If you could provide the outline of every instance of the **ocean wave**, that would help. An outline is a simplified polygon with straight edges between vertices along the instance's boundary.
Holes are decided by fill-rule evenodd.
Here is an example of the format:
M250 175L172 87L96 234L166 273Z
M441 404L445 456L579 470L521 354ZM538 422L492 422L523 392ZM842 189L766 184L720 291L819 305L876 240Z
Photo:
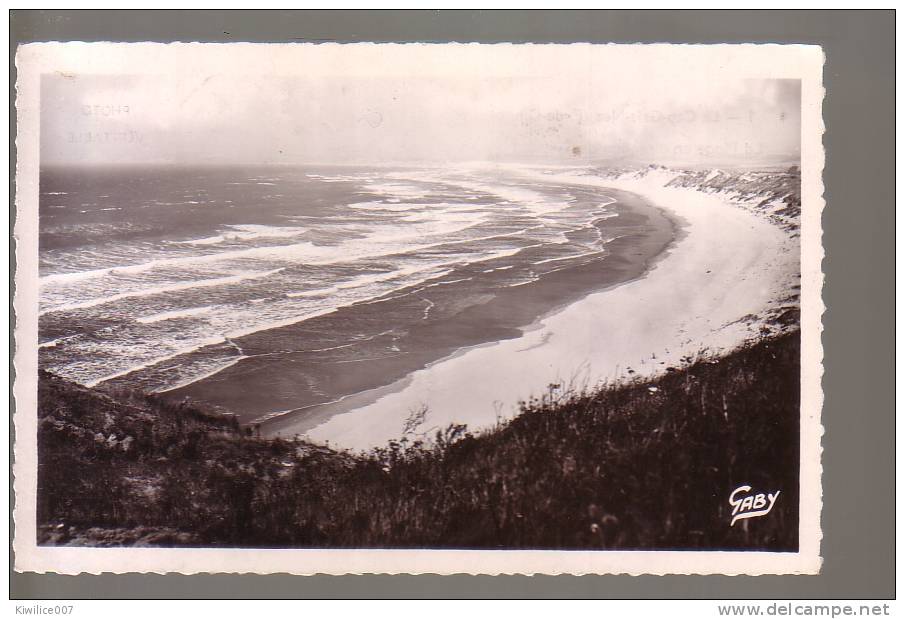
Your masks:
M445 173L440 170L424 171L417 174L394 174L393 178L406 179L413 178L421 182L435 182L458 187L473 192L492 195L502 200L497 206L509 204L526 209L535 215L544 215L561 211L571 206L568 201L553 198L540 192L532 190L521 184L508 182L501 182L489 183L485 180L470 176L464 175L460 172L452 173Z
M83 301L66 303L40 310L39 315L43 315L56 312L71 311L89 308L126 299L152 296L166 294L200 288L229 285L252 279L261 279L280 272L284 268L278 268L265 271L251 271L223 277L192 281L187 281L156 287L148 288L89 299Z
M379 295L391 294L446 275L450 272L435 269L424 278L399 282L390 289L376 290L365 286L353 287L349 281L345 287L346 295L337 287L339 297L333 296L328 303L300 308L294 305L263 307L257 305L243 310L239 307L221 308L223 311L192 315L190 310L176 310L154 316L154 320L136 321L147 327L162 327L161 323L180 314L184 318L201 317L202 321L191 328L181 328L176 339L170 330L159 332L155 340L156 344L143 347L131 346L124 340L120 343L118 353L112 343L105 346L109 354L104 358L90 354L90 349L76 351L85 361L71 373L71 377L89 386L93 386L137 372L149 369L183 355L194 353L211 346L230 343L245 355L234 341L250 335L296 324L327 315ZM371 283L387 282L409 275L424 275L425 270L413 267L398 273L387 274ZM112 372L108 371L111 363L122 366ZM200 379L185 378L185 385ZM188 345L178 345L190 340ZM99 375L101 368L107 371Z
M574 260L579 258L588 257L600 254L600 252L595 252L590 252L578 254L574 254L566 256L549 258L537 261L533 261L532 264L537 265L568 260Z
M50 340L40 343L38 347L39 349L54 348L66 341L74 338L79 336L76 334L74 335L64 336Z
M235 242L271 238L289 238L301 235L309 230L308 228L271 226L251 224L227 225L228 230L218 235L189 240L180 242L190 245L214 245L227 242Z
M364 186L366 191L377 194L386 196L390 198L398 198L402 199L411 198L423 198L429 196L432 192L416 185L408 183L384 182L367 182Z
M173 234L161 240L100 244L42 255L44 269L86 268L75 272L51 273L40 278L42 306L39 315L90 308L136 298L157 297L150 301L124 303L86 314L88 326L97 321L107 329L42 343L42 357L51 366L67 368L72 378L94 385L138 372L142 378L169 391L207 378L255 354L285 354L280 333L239 340L252 335L322 317L352 306L403 298L405 320L430 319L454 293L438 287L465 284L473 278L484 288L490 279L479 274L520 268L500 278L499 286L531 284L546 273L547 267L528 274L528 267L589 257L598 240L587 228L607 216L603 204L581 202L570 193L538 192L520 184L433 169L414 178L386 180L388 174L306 175L317 182L355 182L355 188L319 188L316 200L280 204L277 211L261 211L261 222L274 221L278 224L228 224L213 210L205 233L186 239ZM322 346L324 351L355 346L344 337L295 346ZM55 335L68 332L70 315L45 319ZM311 325L311 329L331 332L333 319ZM275 179L258 177L239 184L276 184ZM187 204L209 199L205 196L185 196ZM256 281L283 271L284 275L260 284ZM525 258L512 258L530 249Z
M490 273L498 271L510 270L510 269L514 268L514 265L507 265L505 266L487 269L482 271L484 273Z
M198 350L203 347L222 343L226 341L225 337L221 336L208 337L204 343L196 343L190 346L174 350L164 355L155 357L134 365L129 366L115 372L84 381L85 386L90 387L94 387L102 383L110 381L159 364Z
M137 318L136 321L142 324L150 324L170 320L192 317L199 315L208 313L214 310L216 306L205 306L187 309L173 310Z
M199 381L213 376L235 365L248 357L244 355L240 355L229 359L212 363L196 369L195 372L186 372L190 375L184 379L175 382L169 383L160 388L153 390L154 393L164 393L178 389L192 384ZM185 372L188 368L180 368ZM197 369L201 369L200 373Z
M346 182L353 182L361 179L361 177L357 175L331 175L309 174L305 174L306 177L316 181L329 183Z
M396 203L390 204L383 202L360 202L358 203L353 203L348 205L349 208L356 210L369 211L405 212L417 210L418 205L407 203Z
M419 291L425 289L434 287L450 285L454 284L473 280L473 277L462 278L449 280L445 280L438 282L427 284L422 287Z
M383 283L406 277L411 277L417 275L428 275L420 281L407 282L405 286L411 286L444 276L454 272L450 269L442 269L449 265L448 261L421 266L401 267L389 272L362 275L329 287L289 293L285 295L290 298L302 298L328 296L346 290L355 290L364 291L368 285ZM363 296L362 301L366 301L375 295L371 294Z
M393 224L361 227L363 237L333 245L320 245L306 241L292 244L242 248L218 252L158 259L143 263L77 272L49 274L40 278L40 287L74 285L90 279L112 276L134 275L162 268L189 268L201 265L231 261L250 260L316 265L330 265L370 258L377 258L430 248L448 242L444 240L428 243L418 242L428 239L448 236L480 224L482 218L448 217L435 222L420 224Z

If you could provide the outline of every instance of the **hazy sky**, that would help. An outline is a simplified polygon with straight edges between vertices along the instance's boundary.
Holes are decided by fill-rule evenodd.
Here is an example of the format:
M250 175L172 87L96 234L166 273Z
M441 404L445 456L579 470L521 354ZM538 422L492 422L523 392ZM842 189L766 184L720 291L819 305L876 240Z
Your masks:
M152 50L127 49L113 59L100 55L114 50L82 45L67 53L59 71L44 73L41 84L41 163L329 163L490 160L560 163L611 160L692 164L753 164L796 161L800 153L800 81L791 79L764 79L724 70L717 57L702 64L631 49L581 46L414 46L295 46L290 49L258 46L157 46Z

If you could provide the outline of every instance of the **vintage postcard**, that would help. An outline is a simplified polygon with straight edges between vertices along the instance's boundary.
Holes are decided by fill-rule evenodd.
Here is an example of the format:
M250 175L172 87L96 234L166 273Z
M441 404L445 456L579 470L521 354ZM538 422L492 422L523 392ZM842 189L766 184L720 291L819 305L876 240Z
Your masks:
M804 45L128 44L67 42L24 45L17 52L15 569L38 572L607 574L814 574L820 570L822 350L822 50Z

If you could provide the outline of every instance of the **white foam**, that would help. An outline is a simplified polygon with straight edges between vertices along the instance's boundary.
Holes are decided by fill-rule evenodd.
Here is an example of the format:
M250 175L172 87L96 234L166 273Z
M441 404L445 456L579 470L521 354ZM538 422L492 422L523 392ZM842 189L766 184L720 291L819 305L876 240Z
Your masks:
M158 259L143 263L71 273L52 274L40 278L40 285L71 285L89 279L114 275L133 275L161 268L190 267L233 260L255 260L276 261L314 265L331 265L368 258L374 258L435 247L448 241L427 243L422 241L453 234L477 225L482 220L475 218L447 217L433 223L375 226L367 229L369 234L365 237L344 242L338 245L317 245L308 241L284 245L244 248L207 254Z
M569 207L569 202L562 200L553 199L546 195L528 188L523 185L500 182L488 182L484 179L464 175L460 172L448 173L438 169L414 174L394 174L394 178L409 178L414 176L423 182L430 181L453 185L469 191L475 191L496 196L506 202L526 208L536 215L543 215L561 211Z
M453 271L438 271L438 267L447 266L443 263L435 263L425 267L403 267L396 270L383 273L369 274L358 276L330 287L290 293L285 294L290 298L320 297L338 293L343 290L362 289L368 285L385 282L414 275L429 273L429 276L422 281L446 275ZM415 285L421 282L406 283L406 286Z
M416 210L419 205L406 203L396 203L390 204L382 202L362 202L349 204L348 207L355 210L372 211L403 212L412 211Z
M380 225L371 220L365 225L335 226L324 218L310 218L338 237L348 232L350 237L335 245L320 245L307 241L262 247L179 249L179 254L142 263L74 273L53 274L41 279L44 298L69 296L69 302L45 309L42 313L91 307L130 298L169 293L187 289L234 284L245 279L265 277L283 268L241 272L222 277L153 286L138 290L121 290L125 286L140 286L143 282L127 276L155 271L148 279L183 277L176 269L186 269L185 276L197 275L199 265L213 264L229 273L258 260L273 268L282 263L327 266L375 258L394 263L411 263L388 271L358 274L341 281L323 282L322 287L217 307L217 311L198 308L165 311L135 319L140 324L153 324L185 317L198 317L179 325L179 333L160 327L161 342L144 340L150 330L135 326L105 337L104 342L78 340L78 359L71 370L95 384L137 371L209 345L326 315L353 304L377 302L405 289L420 290L470 279L436 281L460 266L508 257L557 240L547 238L528 247L513 247L511 242L489 243L493 248L471 247L467 253L451 246L528 235L532 231L559 225L545 222L495 234L479 227L502 208L512 210L514 206L449 203L390 203L383 202L356 202L352 210L383 210L401 215L380 218ZM310 228L249 225L222 228L220 235L181 242L187 245L214 246L232 237L243 241L261 238L292 238ZM540 213L547 215L569 205L515 185L515 193L534 206L514 211L521 220ZM369 183L368 188L396 194L423 195L424 191L410 183ZM439 260L414 264L404 254L440 248ZM200 371L208 355L200 355L185 367L171 370L181 378L194 368ZM117 292L90 299L71 299L88 294L84 281L91 279L95 292ZM211 374L207 373L179 381L182 386ZM447 172L430 172L437 178L449 181ZM572 211L552 219L576 219ZM423 313L427 317L433 306L428 304ZM514 188L503 182L503 191Z
M582 254L575 254L567 256L544 259L539 261L532 262L532 264L536 265L562 261L567 260L571 260L584 257L588 257L594 255L599 254L599 252L589 252Z
M195 316L211 312L216 306L204 306L200 307L181 310L174 310L137 318L136 321L142 324L150 324L170 320Z
M539 281L540 278L534 277L523 281L510 284L506 286L508 288L525 286Z
M39 348L53 348L65 341L73 338L78 336L76 335L71 335L53 339L39 344Z
M234 329L224 334L224 337L222 341L236 339L256 333L288 326L333 313L337 311L340 307L331 305L320 309L315 310L302 314L294 315L283 318L255 324L247 327Z
M340 289L335 286L330 287L287 293L285 296L289 298L299 298L322 297L336 292Z
M367 192L381 194L391 198L422 198L428 196L431 192L411 184L388 182L369 182L364 185Z
M215 375L247 358L245 355L240 355L224 362L213 366L212 368L199 375L194 375L186 379L159 389L152 391L155 393L164 393L178 389Z
M435 303L430 300L431 299L423 298L422 299L426 304L425 309L424 307L422 319L427 320L429 316L431 309L435 307Z
M472 280L472 277L463 278L450 280L446 280L429 284L424 285L421 290L428 288L440 286L450 285L455 283L459 283Z
M329 175L309 174L304 175L313 180L330 183L341 182L347 182L359 180L360 176L340 175Z
M290 303L263 306L250 304L245 308L237 305L205 314L207 321L197 324L190 330L180 330L180 339L152 342L137 346L126 340L120 340L121 352L111 352L111 344L105 344L106 354L98 355L91 342L86 342L81 356L83 360L71 367L58 369L60 373L91 386L149 368L178 356L194 352L207 346L228 342L251 334L300 323L310 319L330 314L340 309L379 295L391 294L419 283L405 276L425 275L420 282L446 275L452 271L438 269L436 265L428 267L414 266L383 274L369 274L335 286L335 294L329 298L327 304L315 305L300 308ZM187 314L189 312L176 310L154 316L154 322ZM377 290L367 284L375 284L400 279L392 289ZM179 384L184 385L199 380L205 376L188 377ZM122 365L117 371L109 372L110 366ZM97 376L98 370L107 370L106 374ZM179 343L191 342L178 348ZM169 349L162 356L159 351Z
M131 298L137 298L170 293L199 288L228 285L251 279L260 279L281 272L283 268L264 271L252 271L224 277L201 280L182 282L165 286L153 287L101 297L94 298L79 302L67 303L41 310L38 315L44 315L48 313L84 309Z
M185 241L181 242L190 245L214 245L227 242L234 242L270 238L289 238L298 236L308 231L308 228L296 227L284 227L248 224L243 225L229 225L227 230L218 235Z
M210 337L201 343L196 343L191 346L186 347L175 350L165 355L157 357L110 374L105 375L95 379L86 381L84 384L88 387L93 387L104 382L106 382L158 364L172 359L181 355L193 352L205 346L219 344L225 342L225 336Z

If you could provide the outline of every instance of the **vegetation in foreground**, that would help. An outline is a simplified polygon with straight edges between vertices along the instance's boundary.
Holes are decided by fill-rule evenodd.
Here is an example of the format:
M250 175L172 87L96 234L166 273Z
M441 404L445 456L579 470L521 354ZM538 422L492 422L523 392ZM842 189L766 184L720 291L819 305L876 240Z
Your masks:
M38 542L42 544L195 546L681 549L798 549L799 331L795 331L745 347L721 359L699 358L654 380L601 388L591 393L558 393L524 404L522 416L478 435L454 425L425 442L404 440L359 456L298 441L252 437L230 418L136 393L92 391L42 371L39 382ZM743 484L781 494L771 514L730 525L729 492Z

